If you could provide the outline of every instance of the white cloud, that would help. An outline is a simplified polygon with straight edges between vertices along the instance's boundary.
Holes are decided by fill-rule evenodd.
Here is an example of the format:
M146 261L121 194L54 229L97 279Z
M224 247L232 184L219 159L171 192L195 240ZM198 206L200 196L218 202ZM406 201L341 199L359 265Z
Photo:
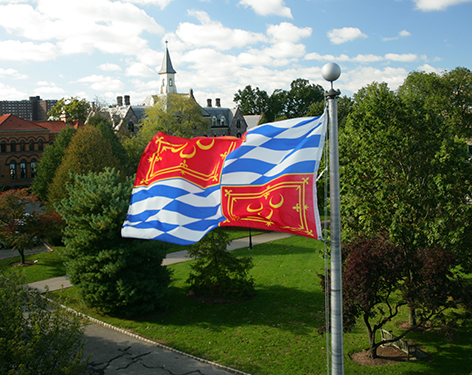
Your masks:
M436 11L445 10L447 7L460 4L472 2L472 0L412 0L414 1L416 5L416 9L418 9L424 11Z
M240 29L231 29L224 26L219 22L211 20L208 14L202 11L188 11L189 15L195 16L200 21L201 25L186 22L179 24L176 34L187 48L204 47L212 47L218 50L228 50L232 48L240 48L249 44L256 43L267 40L264 34L250 32Z
M411 33L406 30L401 30L396 37L390 37L382 38L383 41L387 41L396 40L400 38L401 37L407 37L411 35Z
M13 87L8 86L0 82L0 97L4 98L8 98L8 100L22 100L24 99L29 95Z
M27 79L28 77L27 75L21 74L16 70L11 68L6 69L0 68L0 77L6 77L18 80L19 79Z
M330 40L332 44L341 44L347 42L352 41L359 38L367 38L367 35L363 34L359 28L345 27L341 29L335 29L328 31L327 35Z
M36 83L38 87L34 90L34 95L55 94L61 95L67 92L63 89L58 87L55 83L44 81L40 81Z
M36 44L32 42L22 42L14 40L8 40L6 41L0 41L0 56L0 60L15 61L47 61L55 58L58 53L56 46L51 43L44 43Z
M439 68L435 68L428 64L424 64L424 65L418 67L417 71L423 71L427 73L434 73L441 74L444 70Z
M124 86L123 82L117 79L100 75L89 75L91 76L84 77L72 83L90 83L90 88L97 91L116 90L114 91L123 90Z
M157 34L163 33L163 29L155 20L133 4L103 0L64 1L60 0L38 0L34 6L27 4L14 4L0 5L0 26L4 27L9 34L16 35L34 41L57 43L57 50L55 54L90 53L96 50L107 53L118 53L132 55L143 49L147 48L148 42L140 35L144 32ZM41 55L37 58L34 53L30 58L37 61L45 58Z
M338 56L330 55L321 55L317 53L310 53L305 56L306 60L328 61L349 62L368 63L384 61L411 62L418 60L418 56L414 54L400 54L388 53L383 56L370 54L366 55L362 55L360 54L354 57L351 57L345 54L342 54ZM427 56L422 56L423 61Z
M111 63L103 63L98 66L98 70L99 69L103 71L121 71L122 69L119 65Z
M127 2L144 5L157 5L162 11L172 0L124 0Z
M407 70L403 68L397 68L387 67L383 70L372 67L358 67L352 70L347 70L342 73L339 86L354 93L358 91L361 88L374 82L386 82L391 90L395 90L403 83L408 74Z
M291 9L285 6L285 2L282 0L240 0L238 3L246 7L251 7L257 15L258 14L264 16L272 15L276 15L284 17L293 18L291 11Z
M290 42L294 43L299 41L302 38L309 37L312 32L312 28L308 27L300 28L296 26L291 23L283 22L277 25L269 25L267 29L267 33L269 37L271 37L272 42L276 42L280 41L285 42Z
M126 70L125 75L129 76L150 77L154 77L156 76L156 72L148 67L148 66L142 63L132 63Z

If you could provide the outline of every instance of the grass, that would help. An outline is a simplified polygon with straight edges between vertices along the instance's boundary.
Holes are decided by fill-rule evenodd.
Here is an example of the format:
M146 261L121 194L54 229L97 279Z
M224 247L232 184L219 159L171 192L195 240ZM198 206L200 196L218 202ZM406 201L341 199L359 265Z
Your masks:
M36 260L39 262L34 265L23 268L26 280L26 283L30 283L64 275L67 273L60 253L60 248L55 248L55 251L25 256L25 260ZM14 269L9 265L15 262L19 262L22 258L18 257L2 260L0 262L0 273L7 275Z
M253 250L241 249L233 251L237 256L252 256L255 266L252 273L256 281L257 297L243 303L223 305L208 305L187 299L185 281L189 273L191 261L169 266L174 272L171 286L173 293L167 313L130 320L98 315L81 305L76 299L76 288L71 288L60 293L70 298L69 305L110 324L127 329L188 353L253 374L326 374L326 337L316 332L324 322L324 296L321 291L317 274L323 272L324 261L320 254L323 243L300 237L292 237L270 243L255 246ZM472 327L457 330L453 344L445 342L442 336L434 332L416 333L408 338L420 344L430 357L430 361L413 361L378 367L361 366L350 360L349 355L369 347L364 326L359 323L352 332L344 335L345 369L346 374L406 374L414 375L425 374L431 375L448 374L469 375L472 368ZM406 319L406 310L400 319Z

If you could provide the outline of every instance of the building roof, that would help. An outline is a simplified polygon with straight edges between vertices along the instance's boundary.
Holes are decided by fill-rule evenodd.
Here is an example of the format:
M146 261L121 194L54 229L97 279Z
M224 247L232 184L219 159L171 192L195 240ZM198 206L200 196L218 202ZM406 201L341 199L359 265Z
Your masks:
M159 74L162 74L171 73L175 74L176 72L173 67L167 47L166 48L164 58L162 62L161 68L159 72Z
M41 125L36 122L26 120L12 114L7 114L0 116L0 131L33 130L46 130L48 129Z
M51 133L60 133L60 132L65 126L65 124L72 126L76 129L83 127L85 125L79 120L68 120L67 122L61 121L33 121L37 124L45 128L50 130Z
M251 129L257 126L258 126L259 122L261 119L262 115L244 115L244 118L247 124L247 130Z

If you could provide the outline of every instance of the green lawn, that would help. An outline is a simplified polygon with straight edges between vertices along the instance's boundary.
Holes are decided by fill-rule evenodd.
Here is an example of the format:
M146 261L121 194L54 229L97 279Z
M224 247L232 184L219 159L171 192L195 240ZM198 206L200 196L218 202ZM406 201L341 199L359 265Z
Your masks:
M25 260L37 260L38 262L34 265L23 268L27 284L28 283L34 282L51 278L66 275L66 270L60 252L61 248L55 248L55 251L25 256ZM18 262L22 259L19 257L7 259L0 261L0 273L8 274L13 268L9 265L14 262Z
M324 321L324 296L321 291L317 274L322 272L324 261L320 254L321 242L295 236L290 238L256 246L251 250L245 249L235 250L234 254L241 256L252 256L255 266L252 273L256 281L257 297L247 302L224 305L209 305L193 301L186 297L185 281L189 273L191 261L169 266L174 272L171 288L173 292L170 308L166 313L134 320L127 320L95 314L74 301L76 290L72 288L61 292L70 298L69 304L99 319L156 340L179 350L253 374L326 374L326 337L316 332ZM472 327L458 330L452 343L447 343L441 335L431 332L409 336L423 347L430 357L429 361L413 361L380 367L361 366L350 360L349 355L367 348L368 344L364 328L360 323L351 334L344 334L345 374L453 374L470 375L472 368ZM399 319L406 319L406 313ZM393 323L390 329L397 329Z

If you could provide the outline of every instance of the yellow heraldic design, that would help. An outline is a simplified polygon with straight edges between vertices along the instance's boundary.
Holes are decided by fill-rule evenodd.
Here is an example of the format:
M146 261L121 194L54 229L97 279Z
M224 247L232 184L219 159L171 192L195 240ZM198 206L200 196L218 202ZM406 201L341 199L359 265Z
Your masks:
M297 232L303 232L309 236L313 236L313 230L309 228L308 223L307 214L308 206L305 201L306 188L309 183L310 177L300 176L295 175L295 179L293 174L292 176L285 176L277 181L273 181L266 186L229 186L224 189L224 213L227 219L224 223L229 223L233 221L249 221L263 223L269 228L275 224L273 220L275 212L286 203L293 209L295 220L292 222L285 222L289 225L279 225L280 228ZM243 213L241 210L241 201L248 200Z
M140 185L146 185L157 180L170 178L174 178L179 176L201 187L213 186L219 183L222 168L225 157L238 146L233 142L228 142L224 145L216 143L214 138L196 139L186 139L162 135L155 137L152 153L147 160L148 164L145 177L140 180ZM215 159L212 155L216 150L221 158ZM184 140L184 143L172 143L173 138L176 142ZM208 163L208 159L215 162Z

